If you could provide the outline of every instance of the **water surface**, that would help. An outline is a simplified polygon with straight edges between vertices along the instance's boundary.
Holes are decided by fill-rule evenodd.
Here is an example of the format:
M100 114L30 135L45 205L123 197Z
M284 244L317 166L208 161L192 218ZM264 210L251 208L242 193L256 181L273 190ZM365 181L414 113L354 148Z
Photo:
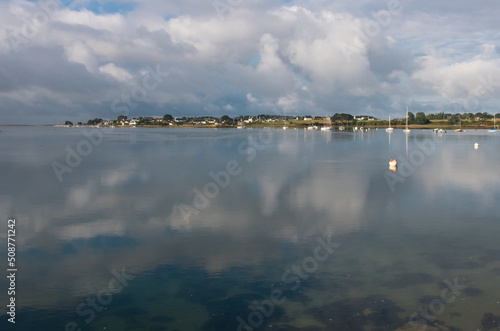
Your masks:
M412 321L464 330L486 329L488 313L500 316L500 248L497 240L500 230L497 203L500 197L500 177L498 172L500 136L480 131L441 134L415 129L407 136L399 129L390 135L381 129L362 132L248 129L156 129L124 128L108 129L5 127L0 133L1 157L0 215L4 225L0 255L6 257L6 221L14 216L17 221L17 330L63 330L74 326L86 330L268 330L394 330ZM7 280L0 279L0 300L7 302ZM389 171L388 161L395 157L400 164L395 173ZM13 329L4 314L1 324ZM442 292L455 283L455 291Z

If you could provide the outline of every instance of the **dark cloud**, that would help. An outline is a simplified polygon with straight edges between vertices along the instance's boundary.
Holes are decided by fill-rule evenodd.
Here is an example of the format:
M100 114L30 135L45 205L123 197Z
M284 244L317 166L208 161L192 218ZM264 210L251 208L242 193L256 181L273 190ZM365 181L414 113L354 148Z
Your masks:
M111 82L104 77L92 74L87 71L84 65L76 63L69 62L61 46L47 47L34 46L21 49L17 54L12 52L8 53L0 54L0 62L2 66L0 73L0 91L12 91L35 88L47 89L55 93L68 94L89 94L96 93L110 87Z

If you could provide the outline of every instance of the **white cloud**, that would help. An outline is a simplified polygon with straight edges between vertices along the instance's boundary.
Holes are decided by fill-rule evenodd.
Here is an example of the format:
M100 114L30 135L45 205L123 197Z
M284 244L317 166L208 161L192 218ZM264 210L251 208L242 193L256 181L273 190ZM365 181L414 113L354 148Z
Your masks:
M98 61L95 54L93 50L89 47L82 41L76 41L67 46L66 50L66 54L69 61L85 65L86 69L90 72L96 72L98 67Z
M299 99L297 95L298 94L289 94L289 95L279 98L278 102L277 104L281 107L282 107L285 112L292 112L290 111L296 110L299 103Z
M247 93L247 95L246 96L248 101L252 103L256 103L258 101L257 98L253 97L251 93Z
M140 84L140 68L160 64L165 68L173 68L176 73L163 81L160 88L148 94L149 107L137 109L143 116L151 108L168 106L179 111L174 115L192 115L200 109L219 114L227 104L235 105L243 113L257 113L278 111L285 108L300 111L302 105L310 105L309 113L320 113L336 107L341 111L371 110L378 113L390 113L392 105L410 98L445 105L457 98L467 97L477 86L479 77L491 74L494 81L500 80L499 64L496 56L499 22L492 18L499 10L490 0L477 4L461 2L452 8L430 1L406 3L401 13L392 15L390 23L370 38L358 38L366 25L374 22L371 12L386 10L388 6L368 0L361 6L342 0L331 3L296 0L292 5L279 5L262 1L241 3L221 20L212 4L191 0L181 3L141 1L128 14L106 13L100 14L84 9L75 10L76 6L85 6L84 2L56 9L45 25L23 44L17 55L11 50L7 40L7 31L21 37L26 23L39 8L36 4L22 0L9 0L0 4L0 52L0 66L16 68L16 76L26 77L22 87L11 75L0 83L0 110L5 110L7 100L14 101L20 90L42 88L58 97L50 102L61 104L63 100L72 100L76 109L86 108L95 118L104 116L96 105L109 103L122 93L123 83ZM82 64L85 68L59 78L58 83L63 86L88 85L66 91L46 83L61 74L57 71L37 71L36 66L23 66L23 56L64 49L66 56L63 65ZM8 107L20 107L27 113L39 113L34 100L20 104L11 103ZM496 91L489 96L491 103L482 103L487 112L498 99ZM93 88L98 85L107 85L107 91L96 93ZM83 104L80 100L90 100L90 92L95 105ZM47 60L39 59L37 67L43 67Z
M414 74L415 78L427 83L444 98L450 100L456 100L461 98L474 97L483 100L488 99L495 95L500 97L500 61L496 59L485 60L481 59L473 59L469 61L450 63L450 59L439 57L439 55L430 55L423 58L422 69Z
M113 63L109 63L105 65L100 67L99 68L99 72L110 75L120 81L125 82L129 82L131 81L133 77L124 69L117 66Z

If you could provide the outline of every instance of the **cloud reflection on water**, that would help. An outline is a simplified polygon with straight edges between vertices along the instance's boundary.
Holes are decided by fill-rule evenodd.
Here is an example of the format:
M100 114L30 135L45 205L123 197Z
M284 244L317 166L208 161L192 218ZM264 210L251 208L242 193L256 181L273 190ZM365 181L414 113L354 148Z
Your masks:
M470 190L490 204L497 191L499 178L486 145L478 151L460 152L453 142L450 151L441 146L395 196L388 193L383 176L387 162L380 156L387 152L387 136L382 132L365 134L362 139L351 134L308 132L275 133L274 140L249 163L238 151L238 145L260 130L234 134L234 130L224 131L220 136L202 131L192 138L191 131L176 131L176 139L157 139L141 137L143 130L137 129L139 138L134 144L124 143L119 139L111 139L98 149L61 185L48 175L51 159L42 155L33 163L4 160L0 165L4 173L13 174L11 190L2 189L0 218L19 215L19 250L25 255L24 275L39 274L33 290L43 292L46 283L57 283L74 295L92 293L109 279L108 270L126 267L132 273L147 272L165 264L197 265L214 274L240 265L258 267L265 261L283 258L283 244L303 244L314 236L341 236L358 231L372 230L381 224L385 216L404 213L407 199L414 195L433 194L430 199L438 199L442 192ZM230 184L197 215L191 216L189 226L177 214L176 205L191 202L193 188L200 188L210 180L209 172L223 169L226 162L233 159L239 161L243 169L241 174L232 178ZM441 208L449 208L451 202L443 198ZM51 256L39 259L34 257L41 254ZM418 210L422 206L412 206L409 210ZM157 136L165 131L152 132Z

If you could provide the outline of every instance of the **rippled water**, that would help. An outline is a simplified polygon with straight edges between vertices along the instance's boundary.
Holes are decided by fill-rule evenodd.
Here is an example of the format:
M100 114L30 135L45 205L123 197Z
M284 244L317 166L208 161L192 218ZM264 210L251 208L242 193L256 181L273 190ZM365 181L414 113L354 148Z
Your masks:
M301 130L231 129L108 129L4 127L0 133L1 159L0 213L2 221L0 255L7 270L6 221L16 217L17 280L16 289L16 323L14 327L2 316L2 327L22 330L289 330L395 330L405 325L419 331L426 325L468 330L495 328L495 318L484 314L500 315L500 262L498 202L500 197L500 136L482 131L436 134L431 131L414 130L407 136L402 131L330 132ZM7 278L0 278L0 299L7 305ZM398 159L398 169L392 173L387 165L390 158Z

